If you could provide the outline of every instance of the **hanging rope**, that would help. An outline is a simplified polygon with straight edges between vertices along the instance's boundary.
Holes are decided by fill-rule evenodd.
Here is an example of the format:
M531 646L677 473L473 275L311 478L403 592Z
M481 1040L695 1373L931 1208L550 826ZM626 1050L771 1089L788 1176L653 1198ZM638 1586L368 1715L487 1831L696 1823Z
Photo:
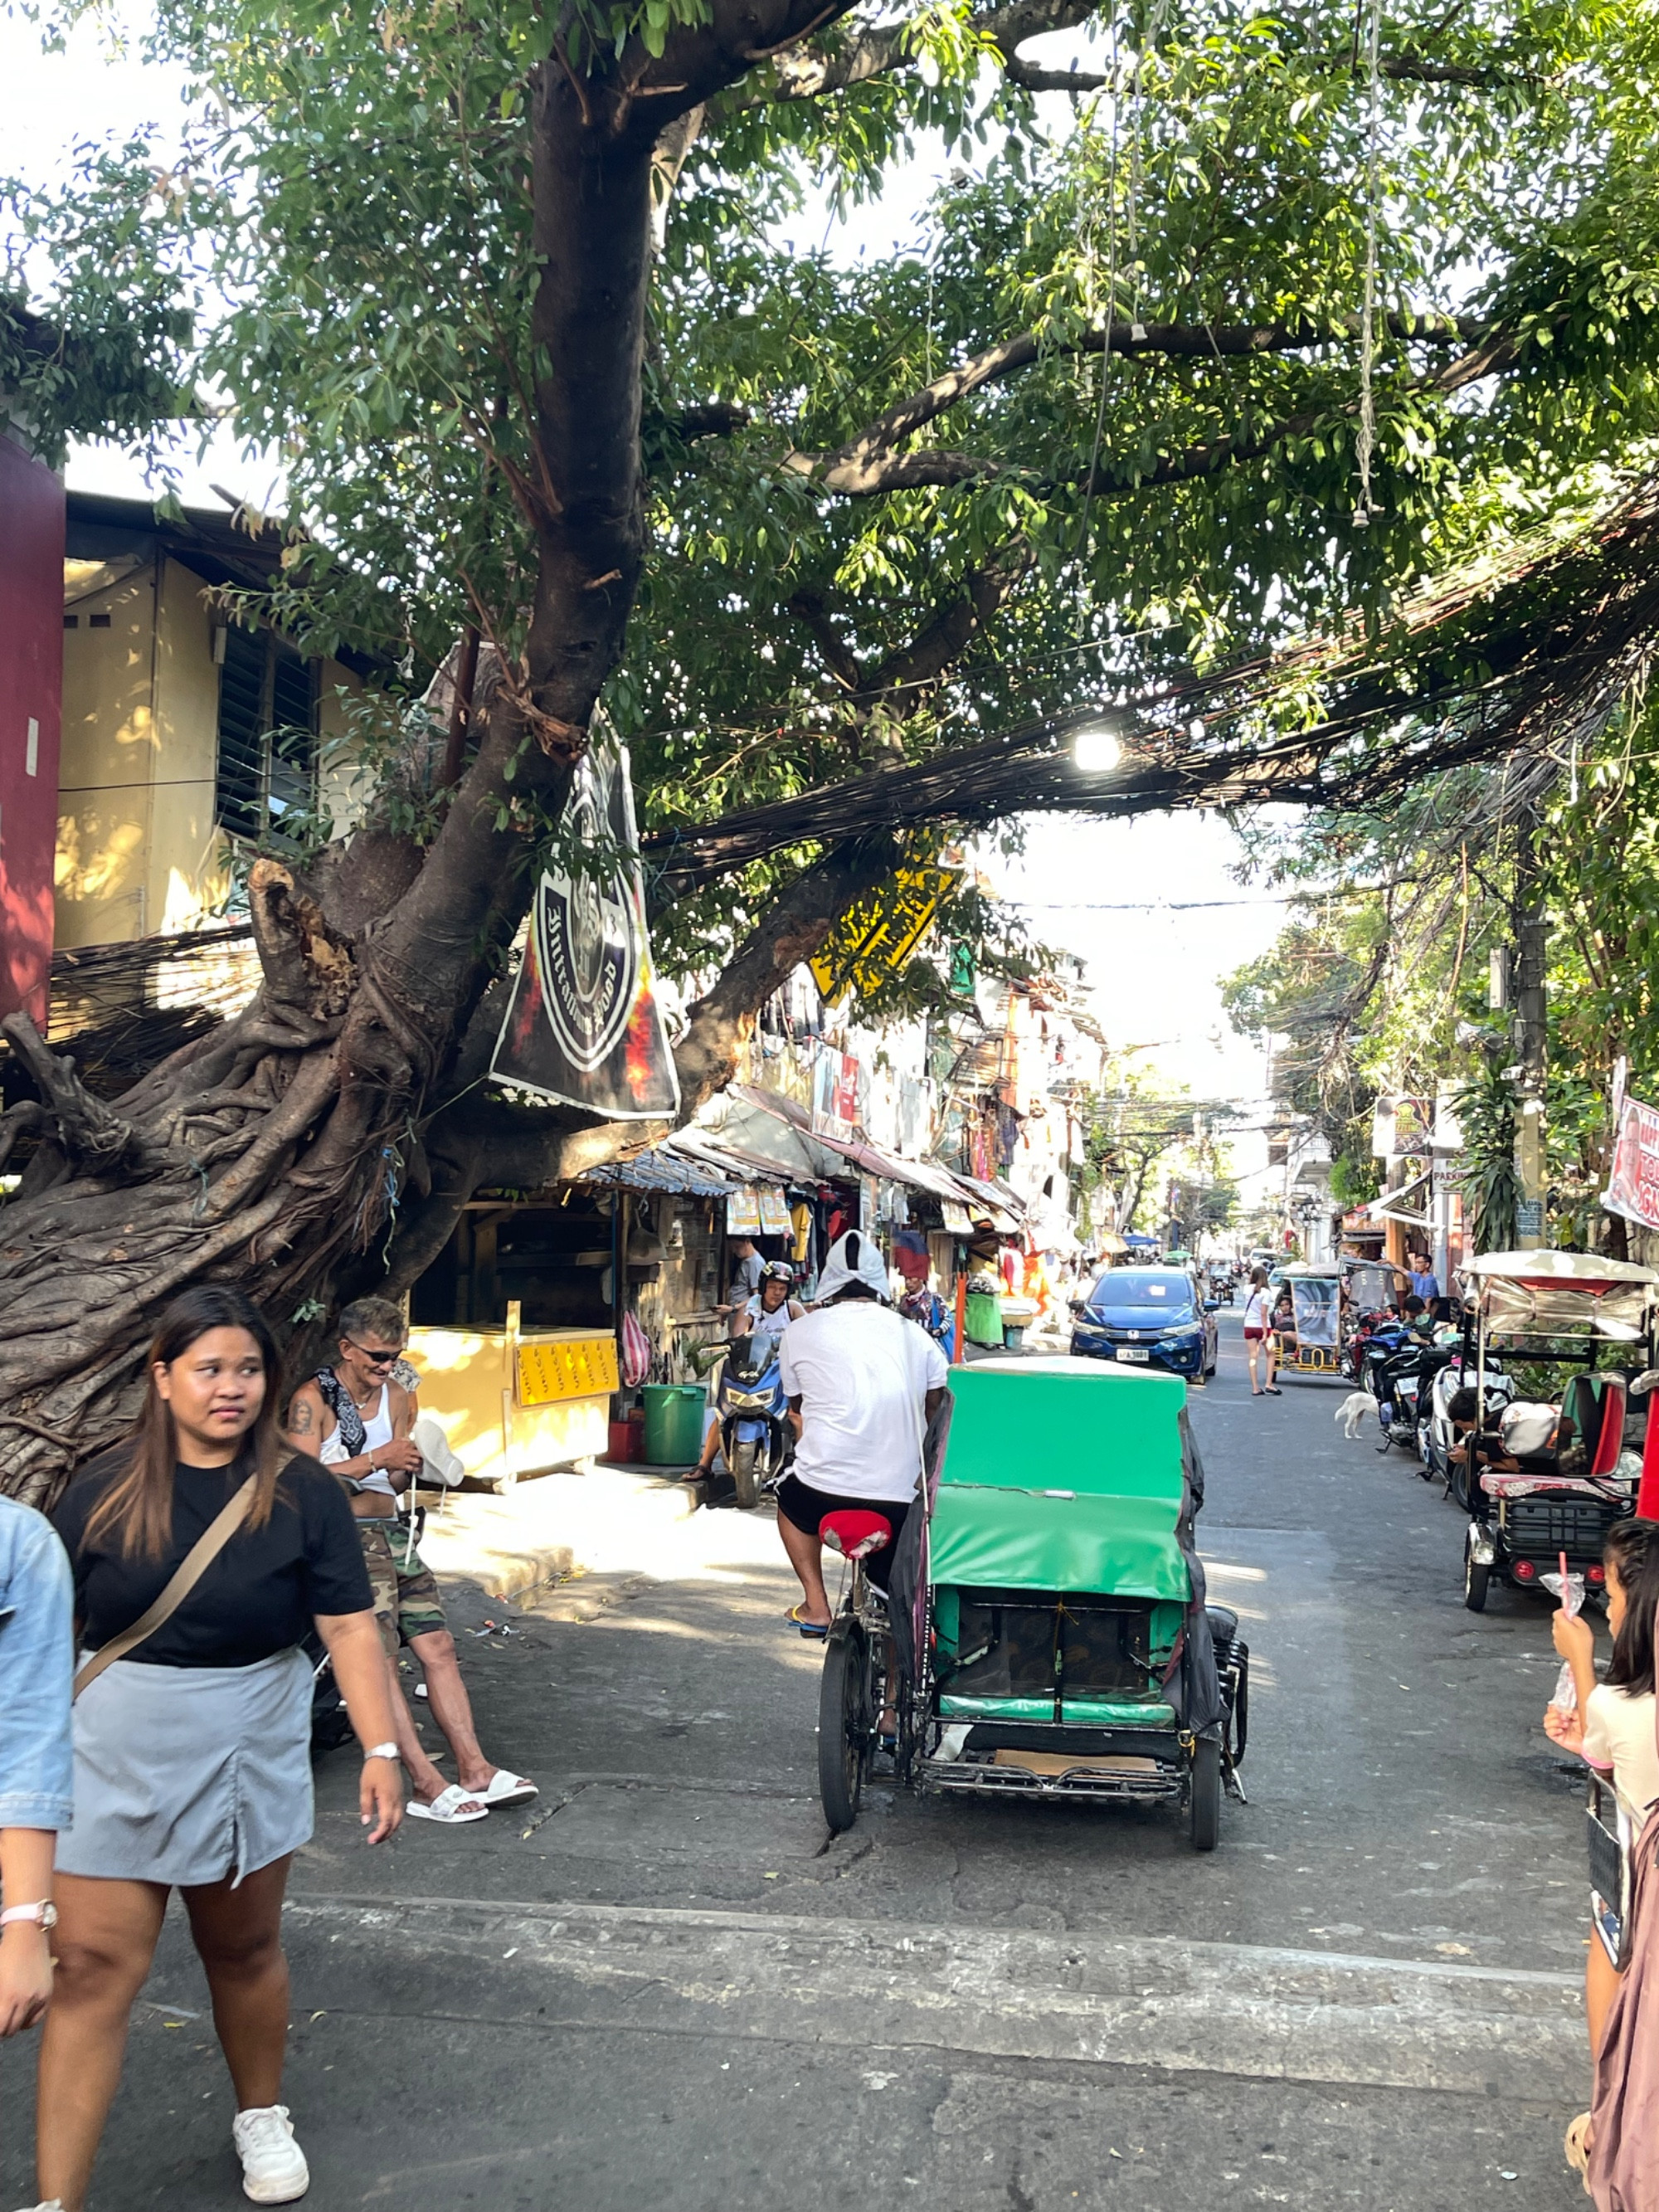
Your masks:
M1073 553L1074 559L1086 555L1088 523L1095 480L1103 444L1116 296L1118 237L1116 202L1119 147L1120 105L1115 87L1117 64L1117 28L1115 21L1112 27L1111 73L1113 82L1112 118L1107 187L1108 259L1104 333L1097 417ZM1080 613L1086 624L1089 599L1085 592L1080 601ZM1091 242L1091 274L1092 278L1093 251Z
M1367 528L1374 513L1371 474L1376 441L1374 387L1375 333L1377 286L1380 182L1379 144L1381 0L1369 0L1367 33L1365 266L1361 323L1361 390L1356 451L1359 477L1359 499L1352 517L1356 528Z

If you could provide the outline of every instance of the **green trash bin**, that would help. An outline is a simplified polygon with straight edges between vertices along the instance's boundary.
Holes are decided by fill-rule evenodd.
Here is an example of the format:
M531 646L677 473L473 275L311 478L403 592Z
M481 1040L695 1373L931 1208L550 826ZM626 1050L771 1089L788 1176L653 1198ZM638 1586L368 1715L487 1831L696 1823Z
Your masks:
M643 1392L645 1413L645 1462L653 1466L688 1465L698 1461L702 1443L707 1393L702 1384L646 1384Z
M1004 1346L1004 1327L1001 1316L1001 1299L997 1294L969 1292L965 1301L965 1333L969 1341L981 1346L1000 1348Z

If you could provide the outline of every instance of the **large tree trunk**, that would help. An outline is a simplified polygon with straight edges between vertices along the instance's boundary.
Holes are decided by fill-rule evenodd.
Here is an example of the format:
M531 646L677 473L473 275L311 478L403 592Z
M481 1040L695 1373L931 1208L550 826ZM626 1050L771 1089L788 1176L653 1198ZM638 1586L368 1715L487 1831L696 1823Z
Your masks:
M483 652L466 728L477 747L433 842L422 851L380 811L308 882L269 858L253 867L250 903L264 982L246 1012L177 1053L112 1105L94 1098L21 1016L5 1031L40 1095L0 1118L0 1166L21 1137L34 1143L19 1189L0 1212L0 1487L38 1501L131 1419L147 1337L167 1298L193 1282L218 1279L246 1287L283 1333L312 1331L334 1297L375 1284L402 1287L429 1261L480 1179L544 1182L637 1146L660 1132L633 1124L580 1128L576 1115L517 1114L477 1087L495 1024L489 991L531 897L536 848L559 813L600 691L619 660L645 551L640 438L641 380L651 245L653 155L659 133L827 13L789 0L737 0L702 28L678 28L656 62L634 46L579 75L560 52L534 72L533 187L540 274L533 303L536 591L523 661ZM746 1022L848 905L893 865L890 841L832 849L800 878L696 1008L679 1054L687 1113L731 1074ZM403 773L430 789L445 746L440 725L414 737Z

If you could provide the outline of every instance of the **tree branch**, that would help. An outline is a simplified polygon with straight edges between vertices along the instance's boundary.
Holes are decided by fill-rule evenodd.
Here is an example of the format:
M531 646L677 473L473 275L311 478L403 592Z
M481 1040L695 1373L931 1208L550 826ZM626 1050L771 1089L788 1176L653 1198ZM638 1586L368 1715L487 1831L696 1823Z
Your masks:
M1379 74L1393 81L1494 90L1535 88L1546 81L1534 73L1480 68L1431 61L1418 54L1408 52L1379 58ZM1056 91L1080 94L1112 88L1116 82L1110 73L1048 69L1020 61L1015 55L1005 55L1004 73L1010 82L1030 92ZM1354 67L1351 52L1294 56L1304 64L1346 72Z
M783 464L811 477L820 488L842 497L867 497L901 489L946 486L1016 471L1012 465L992 458L934 447L900 454L867 447L864 436L836 454L819 457L791 453ZM1085 474L1041 478L1046 484L1079 483L1095 499L1123 495L1150 487L1196 480L1233 465L1261 457L1290 437L1306 434L1335 416L1351 417L1358 412L1357 400L1335 407L1310 410L1274 422L1249 437L1230 433L1157 459L1151 468L1111 471L1097 468L1092 480ZM1412 379L1401 388L1405 392L1448 394L1512 365L1520 354L1520 341L1495 326L1473 325L1486 333L1482 342L1432 375Z
M840 918L854 902L890 876L897 861L897 848L890 837L878 836L838 842L801 872L769 909L758 927L732 958L709 991L691 1006L688 1030L674 1054L681 1085L683 1116L688 1119L702 1103L732 1079L755 1013L799 965L818 951Z
M1116 355L1206 361L1306 350L1358 337L1362 327L1358 315L1323 323L1309 319L1255 325L1133 324L1126 319L1059 342L1029 331L972 356L872 420L853 439L827 455L791 451L782 465L848 496L918 482L953 483L987 471L973 457L937 451L927 455L895 457L892 448L974 392L1045 360L1103 352ZM1416 313L1391 313L1379 319L1388 334L1403 341L1469 343L1489 337L1493 326L1479 318L1449 316L1427 310ZM933 463L945 473L894 479L881 474L900 459Z
M836 629L823 593L814 587L805 586L796 592L787 602L787 611L797 617L810 632L830 672L846 691L857 696L864 688L866 677L859 661Z

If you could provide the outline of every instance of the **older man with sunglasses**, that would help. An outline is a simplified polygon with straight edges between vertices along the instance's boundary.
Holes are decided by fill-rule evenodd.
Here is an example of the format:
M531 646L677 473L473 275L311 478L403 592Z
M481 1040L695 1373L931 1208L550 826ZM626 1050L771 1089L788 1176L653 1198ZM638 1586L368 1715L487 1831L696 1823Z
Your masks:
M533 1783L489 1763L479 1747L467 1694L434 1579L415 1548L415 1528L399 1521L396 1498L420 1473L423 1455L410 1433L418 1413L417 1395L395 1375L405 1341L403 1316L390 1300L369 1297L349 1304L339 1315L338 1358L295 1391L285 1426L289 1443L329 1464L349 1489L395 1688L398 1646L405 1643L422 1667L431 1711L455 1756L459 1782L448 1784L421 1746L403 1696L393 1698L399 1753L410 1778L410 1814L453 1826L483 1819L491 1808L520 1802L537 1794Z

